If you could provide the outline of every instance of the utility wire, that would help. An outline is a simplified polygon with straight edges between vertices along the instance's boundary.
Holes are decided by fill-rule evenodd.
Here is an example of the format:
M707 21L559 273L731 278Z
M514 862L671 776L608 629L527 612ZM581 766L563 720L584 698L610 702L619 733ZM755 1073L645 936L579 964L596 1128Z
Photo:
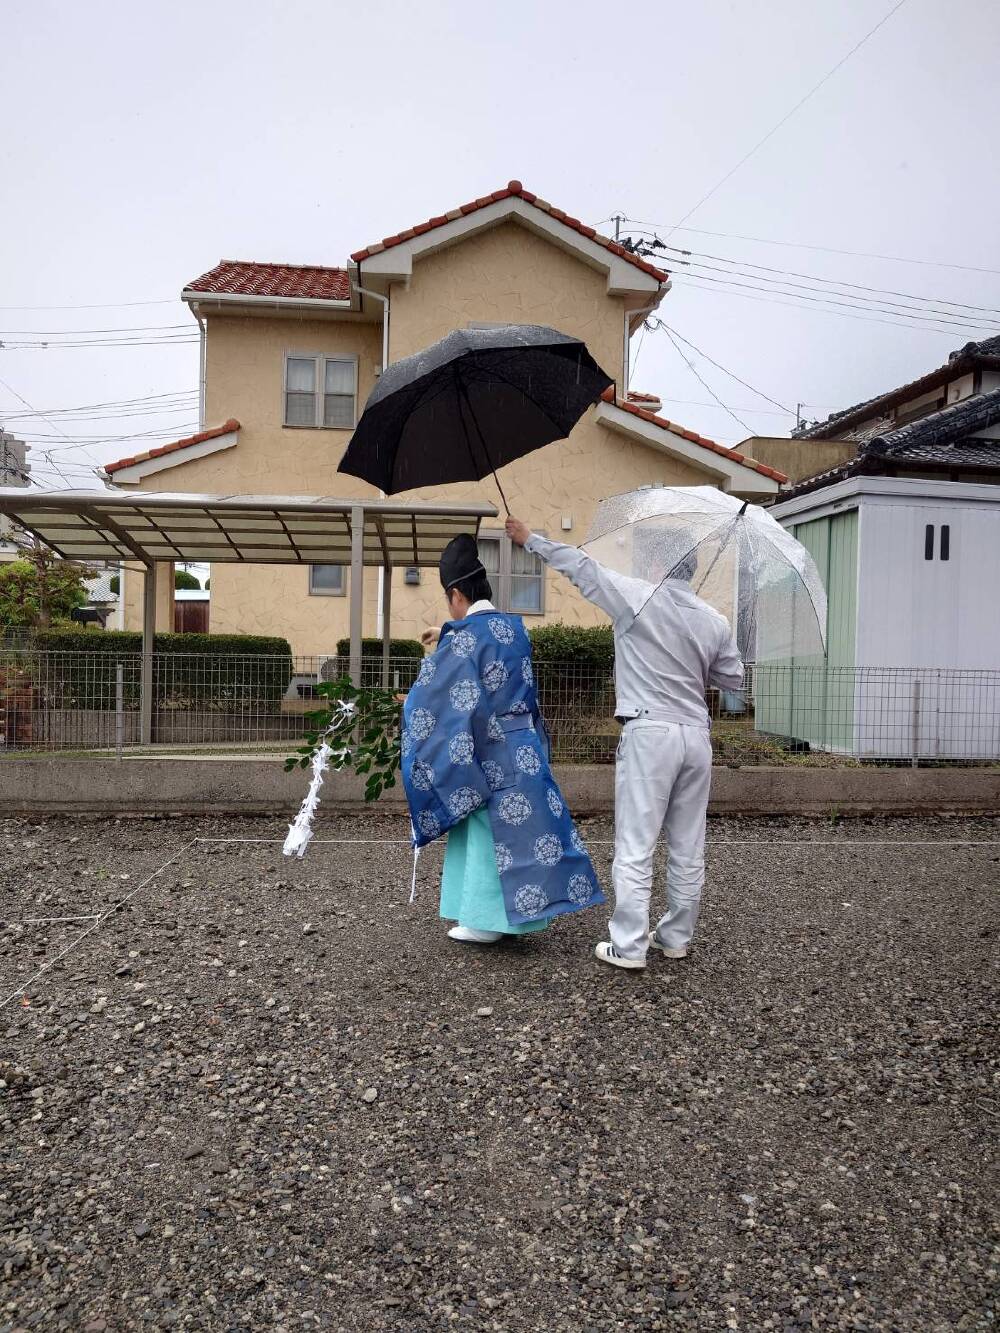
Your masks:
M981 274L1000 276L1000 270L927 259L884 254L876 252L863 252L808 243L795 242L684 226L678 223L660 223L625 217L624 221L639 227L653 228L657 232L669 234L678 230L720 239L731 239L783 248L803 249L819 253L826 253L847 257L946 269Z
M865 293L872 293L878 296L897 296L926 308L929 301L981 314L1000 315L1000 308L984 307L937 296L933 297L891 289L884 289L837 279L833 279L817 274L762 265L749 261L666 245L660 242L662 247L679 255L700 259L711 259L738 269L743 268L755 269L765 273L801 278L813 283ZM653 242L659 241L656 231L638 227L631 229L631 233L652 238ZM945 314L954 315L955 311L941 311Z
M136 301L117 303L82 304L74 305L6 305L0 306L0 311L58 311L81 310L118 309L174 304L178 303L176 298L148 301Z
M35 411L31 403L9 384L0 377L0 384L24 405L30 410ZM47 417L43 417L57 434L68 440L71 439L60 428L56 423L49 421ZM55 465L49 463L58 474L59 470ZM91 461L95 463L95 467L100 465L91 456ZM64 480L67 480L64 475Z
M749 435L753 434L752 428L746 423L730 408L726 405L702 376L674 337L672 332L662 321L658 321L658 326L662 328L670 341L691 372L716 401Z
M766 274L748 273L738 268L726 268L693 260L678 260L674 263L699 271L691 275L710 281L720 280L706 277L705 273L721 274L725 281L733 281L737 278L748 278L767 285L756 289L765 291L774 289L803 301L818 300L852 309L870 310L879 314L953 327L956 331L993 332L997 322L987 324L951 311L931 312L930 306L920 309L880 298L874 299L836 290L828 291L816 285L796 282L786 278L770 278ZM837 297L847 298L841 301Z
M738 261L722 260L727 267L704 263L696 259L667 258L675 278L696 277L706 282L729 283L761 291L774 291L804 302L820 302L889 316L898 320L908 320L936 327L941 326L954 330L956 336L969 333L993 334L997 321L986 323L979 317L964 315L957 311L934 311L933 307L914 307L880 297L871 297L851 291L838 290L840 286L831 280L809 278L808 283L799 283L785 277L771 278L767 271L761 272L745 272ZM660 248L674 249L656 238L647 244L640 242L636 252L646 257ZM737 278L751 279L749 284L738 283ZM817 284L826 282L831 290Z
M71 336L76 337L125 333L150 333L179 330L191 331L190 323L177 323L179 324L140 326L117 326L109 328L90 329L54 330L35 329L7 330L0 332L0 338L18 335L49 337Z
M661 319L657 318L646 322L655 330L661 328L672 340L675 338L732 379L739 383L788 415L796 415L796 413L740 377L730 370L716 361L691 342L669 326ZM741 425L747 424L737 418ZM722 402L717 397L716 402Z
M774 296L750 296L740 291L730 291L731 286L744 287L748 284L730 283L698 274L694 275L680 275L684 282L694 290L738 297L764 303L781 305L789 308L831 316L881 324L890 327L907 329L947 337L954 343L956 332L954 328L942 328L924 323L904 323L898 320L863 314L849 314L820 305L805 304L798 298L781 300ZM771 289L759 288L750 288L755 291L765 291ZM792 297L791 293L783 294Z
M118 400L110 400L94 403L62 408L54 408L26 413L13 414L11 418L24 416L73 414L94 411L104 408L112 409L134 405L151 405L164 400L177 400L187 398L193 399L197 397L197 390L182 390L150 395L145 395L134 398Z
M905 4L907 0L897 0L891 9L775 124L715 185L711 187L668 233L668 237L699 210L709 199L795 115L797 111L819 91L882 26Z

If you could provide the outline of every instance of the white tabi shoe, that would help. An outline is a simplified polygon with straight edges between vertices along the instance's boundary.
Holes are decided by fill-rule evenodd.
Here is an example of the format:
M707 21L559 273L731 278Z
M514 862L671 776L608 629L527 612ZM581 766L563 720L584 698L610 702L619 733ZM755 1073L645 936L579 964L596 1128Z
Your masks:
M485 945L495 944L503 938L503 932L478 930L473 928L457 925L447 930L448 938L461 942Z
M620 955L610 942L604 941L597 944L595 954L598 960L619 968L634 970L643 969L647 966L645 959L630 959Z
M649 932L649 943L650 947L657 949L664 957L672 959L682 959L688 956L688 951L687 947L677 948L671 948L664 945L658 940L655 929Z

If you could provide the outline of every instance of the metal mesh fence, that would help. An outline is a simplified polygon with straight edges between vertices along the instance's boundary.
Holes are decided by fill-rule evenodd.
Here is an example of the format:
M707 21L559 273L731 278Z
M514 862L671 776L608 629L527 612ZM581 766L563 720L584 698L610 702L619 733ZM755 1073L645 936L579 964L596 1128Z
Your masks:
M896 764L1000 764L1000 671L761 666L749 669L744 690L708 694L716 762L734 764L873 763ZM168 653L154 656L152 734L156 747L186 750L283 750L297 743L307 728L307 715L321 705L318 683L347 675L348 661L343 656L280 657ZM73 751L120 751L141 746L141 674L138 654L43 652L10 646L0 649L0 752ZM611 763L620 731L614 719L614 685L609 671L581 661L535 661L539 695L558 763ZM415 679L420 660L393 657L389 664L389 687L403 694ZM361 669L364 685L381 685L382 659L366 656Z

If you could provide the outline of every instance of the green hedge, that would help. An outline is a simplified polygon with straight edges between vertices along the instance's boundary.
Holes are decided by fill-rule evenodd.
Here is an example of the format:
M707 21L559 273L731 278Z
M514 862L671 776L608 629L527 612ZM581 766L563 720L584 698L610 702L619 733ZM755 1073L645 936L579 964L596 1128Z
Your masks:
M610 682L614 667L613 629L609 626L581 627L556 624L528 630L541 707L554 721L562 710L587 709L605 711L611 697Z
M614 648L613 631L610 626L582 627L555 624L531 629L528 633L532 646L533 658L536 664L542 662L584 664L597 670L612 671L614 664Z
M424 649L420 641L408 639L390 639L390 658L409 658L423 659ZM383 645L381 638L362 638L362 658L375 657L382 659ZM344 638L337 642L337 655L345 658L350 656L350 638Z
M154 703L159 708L195 707L212 711L256 710L281 703L293 673L293 659L289 641L278 637L243 635L159 633L154 636ZM100 708L114 705L117 661L123 664L126 707L135 707L139 698L142 636L139 632L52 629L35 632L30 647L56 656L48 658L38 667L39 683L53 706L68 708Z

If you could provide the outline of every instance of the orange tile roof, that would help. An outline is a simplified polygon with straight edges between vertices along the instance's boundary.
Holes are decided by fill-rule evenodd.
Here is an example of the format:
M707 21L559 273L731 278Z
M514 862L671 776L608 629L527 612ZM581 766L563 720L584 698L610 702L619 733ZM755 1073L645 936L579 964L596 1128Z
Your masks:
M724 456L780 483L785 483L789 479L786 475L735 450L730 449L636 405L630 402L615 399L613 387L605 391L602 396L604 400L624 411L681 437L719 455Z
M355 262L360 262L376 254L450 223L507 198L517 197L546 213L661 282L668 281L669 274L657 268L613 240L600 234L593 228L525 189L520 181L511 179L506 188L469 202L353 253L350 258Z
M240 429L240 424L238 420L230 418L220 426L209 429L157 448L107 464L103 467L106 473L111 474L136 464L179 451L206 441Z
M222 260L215 268L185 286L185 291L211 294L259 296L297 299L350 300L350 285L347 271L342 268L283 264L253 261Z

